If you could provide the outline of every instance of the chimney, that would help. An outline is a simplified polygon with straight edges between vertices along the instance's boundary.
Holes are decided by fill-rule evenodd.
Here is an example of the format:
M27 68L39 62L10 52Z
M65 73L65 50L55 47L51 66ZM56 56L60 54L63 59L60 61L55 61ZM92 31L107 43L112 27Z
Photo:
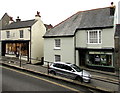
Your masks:
M40 17L40 12L37 11L37 15L36 13L35 18L37 21L41 16Z
M19 15L16 20L16 22L22 21L21 20L19 17Z
M111 2L110 11L110 16L114 16L115 10L115 6L113 2Z

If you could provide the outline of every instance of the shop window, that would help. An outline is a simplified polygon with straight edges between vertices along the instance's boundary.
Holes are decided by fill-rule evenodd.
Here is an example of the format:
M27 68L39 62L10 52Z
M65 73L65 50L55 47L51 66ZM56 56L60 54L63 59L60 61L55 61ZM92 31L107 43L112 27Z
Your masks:
M19 55L21 54L23 56L27 56L28 54L27 50L28 51L27 47L29 46L25 43L6 43L6 54Z
M101 30L90 30L92 31L87 31L87 43L90 44L98 44L102 43L101 40L102 38L101 37L102 33Z
M102 54L98 53L100 54L96 54L92 53L94 54L89 54L89 62L88 63L92 65L96 65L107 66L112 66L112 54L107 53L109 54L106 53Z

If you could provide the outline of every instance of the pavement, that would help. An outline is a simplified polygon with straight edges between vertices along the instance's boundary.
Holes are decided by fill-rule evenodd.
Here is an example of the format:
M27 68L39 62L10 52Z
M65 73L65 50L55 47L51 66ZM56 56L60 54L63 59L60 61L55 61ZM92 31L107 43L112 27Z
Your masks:
M20 60L18 58L2 57L0 57L0 64L1 62L3 66L4 65L19 69L20 69L34 73L35 73L47 76L48 77L49 77L62 80L73 83L73 84L77 84L81 86L81 85L89 88L95 90L103 91L103 93L108 93L106 92L111 93L111 92L113 93L113 91L117 91L117 90L116 86L112 91L109 87L107 88L103 86L102 88L101 84L99 87L99 84L95 85L95 83L90 84L78 82L74 80L67 79L62 77L54 76L48 73L48 64L42 65L38 64L40 63L32 64L28 64L28 62L23 60L22 59L20 63ZM92 74L92 78L95 79L99 80L97 79L99 79L103 81L104 82L108 82L114 84L114 83L117 84L118 82L118 76L117 78L116 73L105 72L101 71L94 70L85 68L82 68L88 71Z

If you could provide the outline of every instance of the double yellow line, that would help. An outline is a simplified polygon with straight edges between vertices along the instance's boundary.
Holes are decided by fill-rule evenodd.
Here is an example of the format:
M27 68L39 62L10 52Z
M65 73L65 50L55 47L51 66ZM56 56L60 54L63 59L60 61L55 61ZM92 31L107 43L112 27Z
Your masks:
M30 77L36 78L37 79L42 80L49 83L62 87L68 89L72 91L75 91L79 93L84 93L76 89L69 87L68 86L57 83L46 79L35 76L24 72L19 71L9 68L1 66L0 67L13 71L21 74L26 75Z

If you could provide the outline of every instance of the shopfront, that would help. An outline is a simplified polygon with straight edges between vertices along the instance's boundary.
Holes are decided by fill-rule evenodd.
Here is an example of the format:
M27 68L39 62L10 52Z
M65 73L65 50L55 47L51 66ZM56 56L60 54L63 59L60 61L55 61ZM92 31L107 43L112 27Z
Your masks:
M3 41L2 46L3 46L2 49L3 54L2 52L3 56L12 56L17 57L22 56L23 57L27 57L28 60L29 58L29 41Z
M88 52L87 63L87 64L91 65L104 66L108 66L112 67L113 65L113 53L109 52Z
M79 51L79 65L82 66L92 69L100 70L105 71L114 72L114 68L115 70L114 65L114 49L83 49L83 48L76 49Z

